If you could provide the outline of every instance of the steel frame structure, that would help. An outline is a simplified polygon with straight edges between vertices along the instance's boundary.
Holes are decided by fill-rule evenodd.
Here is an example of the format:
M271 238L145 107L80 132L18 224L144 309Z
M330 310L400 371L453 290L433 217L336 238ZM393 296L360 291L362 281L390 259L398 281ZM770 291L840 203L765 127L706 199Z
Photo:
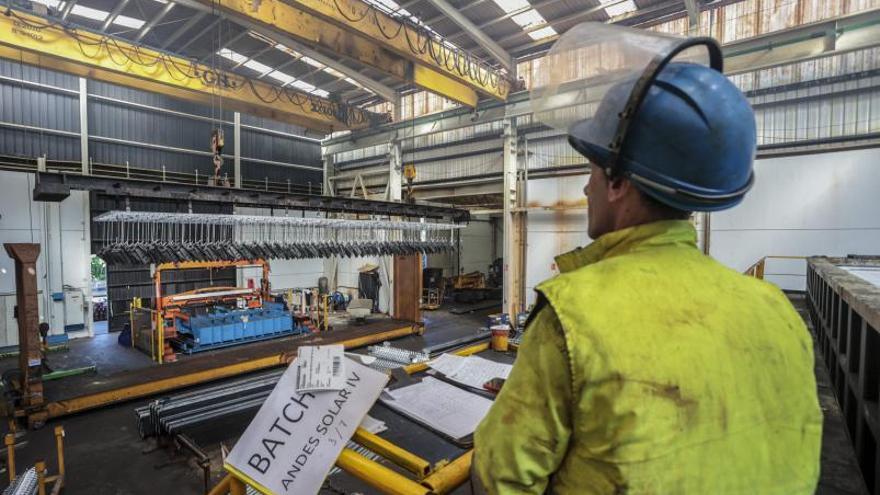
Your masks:
M877 415L880 393L880 328L880 288L840 267L844 265L869 266L880 270L880 257L865 259L860 257L844 258L810 257L807 261L806 302L817 345L816 351L827 366L832 388L838 402L869 493L880 494L880 451L877 443L880 438L880 420Z
M120 179L62 173L37 172L33 196L36 201L58 202L68 197L71 190L93 191L112 196L201 201L279 209L302 210L417 218L444 218L454 222L467 222L470 216L467 210L435 205L402 203L355 198L295 193L278 193L217 187L158 182L133 179Z

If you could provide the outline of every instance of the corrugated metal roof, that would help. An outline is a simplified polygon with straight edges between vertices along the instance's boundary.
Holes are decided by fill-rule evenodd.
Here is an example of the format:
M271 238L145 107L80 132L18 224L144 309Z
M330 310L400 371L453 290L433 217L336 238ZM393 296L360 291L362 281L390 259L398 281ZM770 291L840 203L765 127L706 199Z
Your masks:
M218 22L217 16L206 12L203 17L169 45L168 50L216 64L230 70L237 64L211 56L221 46L226 46L246 56L254 56L261 63L273 68L284 65L284 73L326 90L364 99L371 94L333 75L318 71L311 65L300 62L289 63L291 56L278 50L265 50L268 44L250 36L240 36L246 29L229 21ZM535 41L492 0L447 0L489 37L514 54L522 54L538 48L541 43ZM401 6L457 45L490 64L498 63L452 20L447 18L428 0L400 1ZM603 8L590 15L584 13L598 5L598 0L530 0L531 5L560 33L577 23L586 20L603 21L609 19ZM175 3L173 8L141 39L141 43L160 48L200 11ZM128 0L119 14L148 23L167 7L157 0ZM407 87L408 83L389 78L384 74L350 59L339 59L338 55L325 53L328 57L339 61L349 68L349 74L357 73L399 89ZM78 6L110 12L119 4L119 0L78 0ZM140 30L112 23L107 32L129 40L136 40ZM72 15L67 19L96 30L101 27L102 22ZM669 0L635 0L639 7L650 7ZM254 72L244 67L236 67L235 71L254 78ZM683 11L684 3L675 7Z

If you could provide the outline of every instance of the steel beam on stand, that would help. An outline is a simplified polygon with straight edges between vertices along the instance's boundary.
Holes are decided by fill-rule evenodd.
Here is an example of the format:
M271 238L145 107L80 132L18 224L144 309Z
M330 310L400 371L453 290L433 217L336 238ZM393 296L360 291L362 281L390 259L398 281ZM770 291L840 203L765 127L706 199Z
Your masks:
M5 243L4 247L7 253L15 262L16 299L19 346L19 376L20 409L26 412L29 426L34 427L46 422L46 413L38 410L44 405L43 385L40 373L42 360L39 324L38 290L36 273L36 261L40 253L40 245L27 243Z
M354 198L325 196L319 194L281 193L173 183L159 183L147 180L107 178L91 176L83 177L78 174L71 174L48 172L38 172L33 194L34 201L61 201L70 195L71 190L95 191L103 194L124 197L167 199L187 201L203 201L248 206L345 213L354 213L389 216L410 217L445 218L455 222L465 222L469 220L468 210L429 204L410 204Z

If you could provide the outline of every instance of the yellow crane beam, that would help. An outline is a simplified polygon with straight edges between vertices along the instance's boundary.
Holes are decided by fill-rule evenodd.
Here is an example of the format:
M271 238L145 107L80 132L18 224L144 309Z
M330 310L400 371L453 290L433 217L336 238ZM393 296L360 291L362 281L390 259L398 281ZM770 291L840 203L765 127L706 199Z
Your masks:
M221 97L225 107L243 112L304 126L313 130L327 132L348 129L358 129L386 121L387 117L317 96L228 73L179 57L78 28L74 29L43 18L12 10L9 15L0 16L0 57L107 82L168 95L174 97L212 106Z
M265 29L310 45L316 45L340 55L360 62L391 76L466 105L476 106L478 92L503 101L507 98L509 83L504 74L491 70L460 52L450 48L425 35L358 0L315 1L247 0L194 0L198 3L220 9L224 14L245 24L255 24ZM357 23L350 19L361 19ZM345 9L344 16L339 9Z

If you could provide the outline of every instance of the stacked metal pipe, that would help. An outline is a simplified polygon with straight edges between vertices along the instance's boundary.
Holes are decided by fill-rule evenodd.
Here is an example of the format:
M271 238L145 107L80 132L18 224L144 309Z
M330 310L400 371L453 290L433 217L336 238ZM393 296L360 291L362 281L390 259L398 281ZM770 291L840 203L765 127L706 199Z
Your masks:
M109 264L143 264L169 262L253 259L286 259L424 254L454 249L454 231L464 225L443 223L381 220L358 220L306 217L110 211L95 218L103 244L99 254Z
M135 409L139 434L143 438L168 435L184 432L191 428L209 424L213 421L236 414L255 413L275 386L284 370L282 369L184 393L155 400L144 406Z
M375 346L368 346L369 355L377 358L395 363L399 363L398 367L402 365L406 365L428 361L430 358L429 354L425 352L412 351L391 346L389 342L385 342L383 345Z

